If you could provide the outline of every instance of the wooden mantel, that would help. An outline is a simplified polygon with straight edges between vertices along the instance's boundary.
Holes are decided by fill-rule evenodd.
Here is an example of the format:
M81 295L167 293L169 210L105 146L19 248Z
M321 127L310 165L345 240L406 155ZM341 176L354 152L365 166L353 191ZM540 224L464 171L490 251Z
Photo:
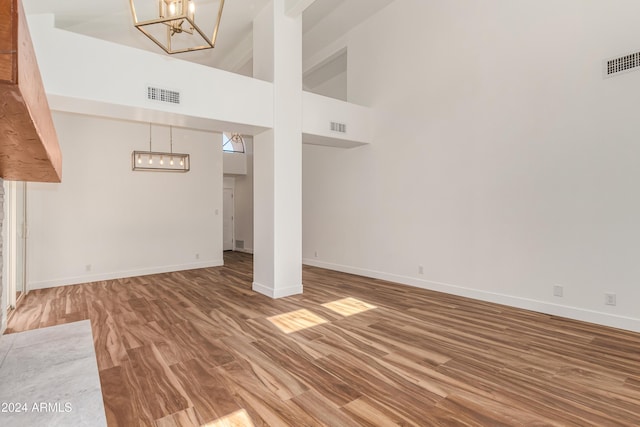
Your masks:
M0 0L0 177L9 180L48 182L61 182L62 159L57 137L36 59L23 8L20 0Z

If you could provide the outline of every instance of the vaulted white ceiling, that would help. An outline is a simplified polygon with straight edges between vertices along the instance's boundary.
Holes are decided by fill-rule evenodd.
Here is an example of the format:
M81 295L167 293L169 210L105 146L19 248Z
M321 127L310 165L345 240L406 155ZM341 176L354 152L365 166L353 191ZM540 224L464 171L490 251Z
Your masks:
M56 26L63 29L137 48L161 53L162 51L141 33L133 27L129 4L129 0L90 1L84 0L22 0L27 14L52 13L56 16ZM255 16L265 7L269 0L226 0L215 49L181 54L177 56L182 59L234 72L242 72L252 57L252 23ZM303 12L303 57L307 58L317 53L323 47L342 37L351 29L394 0L317 0ZM195 0L198 10L206 10L207 4L212 0ZM153 2L155 5L156 0L136 0L135 4ZM199 15L197 20L203 20L203 16Z

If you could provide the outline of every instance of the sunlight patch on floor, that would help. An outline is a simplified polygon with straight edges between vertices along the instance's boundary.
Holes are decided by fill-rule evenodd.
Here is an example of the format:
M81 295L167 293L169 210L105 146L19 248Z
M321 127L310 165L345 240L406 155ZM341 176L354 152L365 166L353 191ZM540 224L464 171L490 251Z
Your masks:
M226 416L217 419L202 426L203 427L255 427L251 419L245 409L241 409Z
M343 316L350 316L356 314L361 313L368 310L378 308L375 306L351 297L338 300L327 303L321 305Z
M305 309L298 310L266 318L282 331L287 334L299 331L311 327L326 323L328 321Z

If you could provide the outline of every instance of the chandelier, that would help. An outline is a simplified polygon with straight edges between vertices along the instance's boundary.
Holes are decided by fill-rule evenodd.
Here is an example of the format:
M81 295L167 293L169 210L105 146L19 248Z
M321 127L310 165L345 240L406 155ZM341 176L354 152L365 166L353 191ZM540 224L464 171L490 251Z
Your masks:
M202 28L195 23L196 7L195 0L130 0L130 6L135 27L148 37L168 54L174 54L206 49L214 48L224 4L224 0L206 1L199 1L197 9L199 13L209 11L214 14L217 5L217 18L211 26L212 35L209 39ZM135 9L138 3L138 10Z
M149 127L149 151L132 151L132 171L139 171L175 172L188 172L190 169L190 155L186 154L173 152L173 148L172 127L170 126L170 152L158 152L152 150L152 125L150 122Z

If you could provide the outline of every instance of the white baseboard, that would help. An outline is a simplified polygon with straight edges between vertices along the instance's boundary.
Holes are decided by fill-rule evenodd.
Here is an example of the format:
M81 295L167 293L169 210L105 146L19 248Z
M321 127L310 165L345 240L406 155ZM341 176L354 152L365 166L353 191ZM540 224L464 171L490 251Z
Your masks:
M259 293L274 299L286 297L303 293L303 287L302 285L285 288L274 289L254 281L252 285L252 290Z
M41 289L54 287L87 283L99 281L110 280L164 273L212 267L216 267L224 265L223 260L202 261L201 262L166 266L162 266L123 271L112 272L96 274L92 274L35 282L29 282L27 286L29 290Z
M636 332L640 332L640 319L600 312L581 308L562 305L531 299L467 288L445 283L425 280L367 269L325 262L315 259L303 258L303 264L392 282L484 301L496 303L551 315L573 319Z
M245 248L239 249L241 248L235 248L234 251L236 252L240 252L249 254L253 254L253 249L249 248Z

